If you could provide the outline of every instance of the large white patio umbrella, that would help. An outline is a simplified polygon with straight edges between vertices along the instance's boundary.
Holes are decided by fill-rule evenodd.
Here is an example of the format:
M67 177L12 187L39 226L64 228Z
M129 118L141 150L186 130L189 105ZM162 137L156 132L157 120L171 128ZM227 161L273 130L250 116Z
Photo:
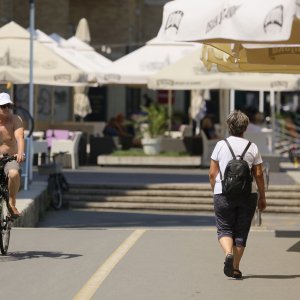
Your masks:
M169 65L177 61L187 54L197 49L201 49L199 43L194 43L158 42L154 40L151 40L144 46L128 54L117 60L105 69L102 79L105 83L112 84L144 85L147 84L148 77L154 74Z
M29 84L29 74L30 52L29 45L30 35L28 31L14 22L10 22L0 28L0 82L11 82L15 84ZM86 80L86 75L80 70L63 59L58 55L37 41L34 41L34 48L33 76L34 84L51 85L58 85L69 86L83 84Z
M148 87L152 89L163 89L167 90L171 89L178 90L205 89L225 89L248 90L256 91L261 90L290 91L299 89L299 85L300 75L273 73L269 74L261 73L257 73L219 72L215 66L209 72L201 60L201 51L196 50L182 58L177 62L163 69L159 72L149 77L148 82Z
M249 1L239 0L188 0L178 0L168 2L164 7L162 24L157 37L163 40L184 41L226 42L233 42L246 43L244 42L295 44L300 44L300 9L298 0L253 0Z
M168 2L164 7L164 11L162 25L159 31L157 38L165 41L169 40L176 41L200 41L213 46L229 54L227 59L229 63L240 64L243 71L272 72L279 72L283 69L285 73L299 73L299 69L300 61L299 57L300 49L300 12L298 0L267 0L263 1L257 0L250 1L236 0L216 0L212 1L204 0L201 1L193 0L186 1L180 0ZM247 63L254 64L252 66Z
M36 30L36 38L47 47L49 48L58 55L62 57L62 58L87 74L87 81L91 84L97 85L97 68L96 64L81 55L79 51L77 51L71 47L66 40L57 34L52 34L49 36L40 30Z
M93 63L93 65L96 70L97 81L99 84L103 83L100 78L103 78L103 74L105 69L106 68L112 64L112 61L99 53L92 47L86 43L82 41L75 36L72 37L66 40L68 44L68 46L70 46L82 56L89 61Z

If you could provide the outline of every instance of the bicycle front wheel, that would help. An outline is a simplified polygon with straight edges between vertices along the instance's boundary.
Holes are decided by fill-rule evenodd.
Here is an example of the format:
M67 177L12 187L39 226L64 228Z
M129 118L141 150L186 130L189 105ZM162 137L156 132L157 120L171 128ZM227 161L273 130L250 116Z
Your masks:
M50 180L49 185L49 189L51 200L51 204L53 208L57 210L61 209L62 205L62 191L61 186L59 182L59 179L57 175L52 175L49 180Z
M4 255L7 253L9 245L10 237L11 223L7 206L6 200L2 197L1 202L0 226L1 226L0 243L0 249L2 254Z

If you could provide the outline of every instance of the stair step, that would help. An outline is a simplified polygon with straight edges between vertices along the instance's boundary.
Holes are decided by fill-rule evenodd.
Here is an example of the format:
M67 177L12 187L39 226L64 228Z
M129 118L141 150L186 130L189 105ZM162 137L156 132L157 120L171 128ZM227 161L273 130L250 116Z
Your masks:
M189 205L181 204L170 204L162 203L158 204L154 203L135 203L113 202L98 202L76 201L72 201L68 204L75 208L89 208L98 209L102 208L111 209L136 209L145 210L149 209L154 210L162 210L185 211L213 211L213 205L197 204L187 204Z
M90 185L82 184L70 184L70 190L82 191L83 190L161 190L165 191L169 190L176 191L174 190L191 191L211 191L211 188L209 184L181 184L183 183L177 184L171 184L153 184L143 185L125 184L127 185L121 184L88 184ZM267 192L279 191L290 192L300 192L300 185L269 185Z
M98 185L94 184L90 185L73 184L68 192L64 194L64 200L69 203L69 207L76 208L105 209L150 210L183 211L187 212L190 211L213 211L213 195L209 184L177 184L153 184L145 185L105 184ZM268 206L265 212L280 213L300 213L300 185L275 185L270 187L266 193L267 202Z
M147 203L173 203L196 204L200 204L205 203L212 204L213 202L212 197L193 198L191 197L152 197L130 196L124 196L112 195L104 197L100 195L84 195L84 201L95 202L131 202L138 203L136 202ZM64 199L68 201L83 201L83 197L76 195L64 195Z
M77 195L83 195L87 194L92 195L104 195L102 196L111 195L118 196L116 195L129 196L161 196L178 197L182 196L189 197L212 197L212 192L208 190L197 191L191 190L149 190L145 189L137 190L125 190L117 189L119 190L109 189L102 190L92 189L85 189L87 190L79 189L71 189L68 194Z
M159 197L157 196L166 197L211 197L212 199L213 195L212 192L208 190L197 191L191 190L159 190L121 190L107 189L103 190L99 189L72 189L66 194L74 197L78 197L80 195L87 195L110 196L138 196L142 197L147 196ZM299 193L292 191L289 192L285 191L274 191L270 192L266 192L267 199L299 199Z
M70 188L71 190L76 189L76 190L93 189L97 190L102 189L100 190L106 189L121 190L197 190L211 190L211 188L209 184L193 184L195 183L189 184L176 183L172 184L168 183L169 184L148 184L144 185L136 184L90 184L70 184ZM300 187L299 190L300 192Z
M114 209L121 210L125 209L132 210L145 210L168 211L172 211L197 212L206 211L213 212L213 205L197 204L192 205L192 204L187 205L181 204L169 204L163 203L159 204L151 203L135 203L113 202L103 202L71 201L70 206L74 208L102 209ZM300 207L294 207L278 206L276 207L268 207L263 213L300 213Z

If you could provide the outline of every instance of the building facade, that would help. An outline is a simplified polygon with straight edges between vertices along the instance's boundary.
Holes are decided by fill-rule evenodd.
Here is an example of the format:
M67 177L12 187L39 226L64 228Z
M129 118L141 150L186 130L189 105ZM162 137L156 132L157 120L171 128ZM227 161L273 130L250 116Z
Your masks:
M69 38L75 33L76 27L80 19L84 17L88 20L91 36L91 45L100 51L105 46L109 46L112 50L112 55L116 57L128 52L128 48L135 47L140 45L154 37L157 33L161 23L162 13L162 7L168 1L160 0L57 0L35 0L35 27L43 31L48 34L56 33L65 38ZM12 20L18 23L25 28L29 27L29 1L19 0L0 0L0 27Z

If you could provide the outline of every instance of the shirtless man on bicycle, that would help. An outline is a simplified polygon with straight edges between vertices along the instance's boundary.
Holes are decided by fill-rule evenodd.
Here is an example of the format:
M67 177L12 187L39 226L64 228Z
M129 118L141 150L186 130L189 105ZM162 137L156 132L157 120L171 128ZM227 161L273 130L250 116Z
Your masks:
M9 155L15 155L16 159L7 163L4 170L6 175L8 176L9 202L10 209L9 210L13 218L16 218L20 216L20 214L16 207L16 196L18 191L19 191L21 179L20 172L20 164L25 160L25 156L24 152L25 148L24 135L24 129L22 120L19 116L12 113L13 102L12 102L9 94L5 93L0 93L0 155L8 154Z

